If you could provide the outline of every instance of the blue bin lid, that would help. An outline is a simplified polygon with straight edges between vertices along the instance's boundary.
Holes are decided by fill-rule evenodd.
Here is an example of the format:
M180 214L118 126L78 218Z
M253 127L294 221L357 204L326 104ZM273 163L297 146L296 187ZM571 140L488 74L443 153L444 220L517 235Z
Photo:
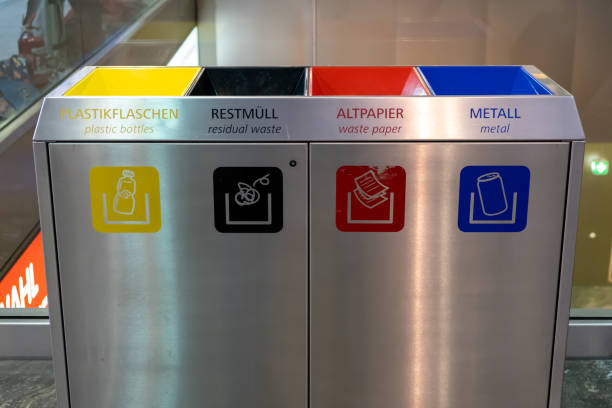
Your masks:
M551 95L551 91L541 84L520 66L421 66L419 69L423 77L430 87L433 95Z

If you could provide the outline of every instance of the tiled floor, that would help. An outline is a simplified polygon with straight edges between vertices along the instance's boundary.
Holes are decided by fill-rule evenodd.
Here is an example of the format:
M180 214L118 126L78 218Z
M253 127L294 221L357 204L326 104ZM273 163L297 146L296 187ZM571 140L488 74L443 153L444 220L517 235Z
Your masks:
M52 364L50 360L33 360L29 361L19 360L0 360L0 408L52 408L56 407L55 388L53 377Z
M575 360L571 361L566 361L563 394L563 408L608 408L612 407L612 360Z
M53 408L56 404L54 382L51 362L44 360L25 361L21 360L6 360L0 362L0 408ZM570 361L566 362L563 402L563 408L608 408L612 406L612 360L594 360L590 361Z

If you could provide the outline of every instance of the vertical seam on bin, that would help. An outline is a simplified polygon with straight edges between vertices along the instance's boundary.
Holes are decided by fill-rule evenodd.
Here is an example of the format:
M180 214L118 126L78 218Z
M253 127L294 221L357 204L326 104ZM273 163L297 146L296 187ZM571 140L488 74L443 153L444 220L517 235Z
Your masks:
M311 144L306 142L307 154L307 396L306 400L307 404L307 408L310 408L311 404L311 184L310 176L311 162L310 164L311 157L310 152Z
M312 96L313 94L313 67L307 67L308 79L308 88L306 91L305 96ZM309 148L310 150L310 145Z
M304 89L303 96L310 96L311 92L311 68L307 66L305 67L304 68Z
M558 328L559 302L563 265L565 230L567 219L567 213L568 199L571 165L572 152L573 148L572 143L567 143L569 144L567 165L566 172L565 192L564 194L565 198L562 223L563 227L561 235L561 244L559 250L559 254L558 275L555 300L555 310L553 324L554 322L552 337L550 357L549 377L546 402L547 401L546 405L550 408L550 404L553 378L553 369L555 365L555 346Z
M69 370L67 358L66 336L65 329L64 315L63 311L61 282L57 233L56 219L54 207L53 185L52 182L53 178L51 172L50 155L49 149L50 143L46 143L46 147L47 163L49 179L49 196L51 207L51 215L53 223L53 233L56 270L58 293L59 311L61 323L62 345L64 351L63 362L66 368L65 373L66 389L68 402L68 406L72 407L69 378Z

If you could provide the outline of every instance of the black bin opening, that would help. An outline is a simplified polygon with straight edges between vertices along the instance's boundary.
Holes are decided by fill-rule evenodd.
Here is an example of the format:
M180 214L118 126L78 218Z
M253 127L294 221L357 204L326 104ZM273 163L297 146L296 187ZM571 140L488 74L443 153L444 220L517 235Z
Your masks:
M188 95L195 96L260 96L305 95L306 87L306 69L302 67L264 67L216 68L204 68L202 74Z

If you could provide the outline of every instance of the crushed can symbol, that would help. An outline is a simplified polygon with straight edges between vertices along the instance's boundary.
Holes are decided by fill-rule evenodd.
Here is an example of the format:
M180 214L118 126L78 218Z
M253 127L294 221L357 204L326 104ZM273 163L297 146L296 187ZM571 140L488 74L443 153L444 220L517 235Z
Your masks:
M527 215L529 196L530 170L524 166L467 166L460 173L460 189L458 211L458 225L460 230L466 232L516 232L521 231L527 226Z

